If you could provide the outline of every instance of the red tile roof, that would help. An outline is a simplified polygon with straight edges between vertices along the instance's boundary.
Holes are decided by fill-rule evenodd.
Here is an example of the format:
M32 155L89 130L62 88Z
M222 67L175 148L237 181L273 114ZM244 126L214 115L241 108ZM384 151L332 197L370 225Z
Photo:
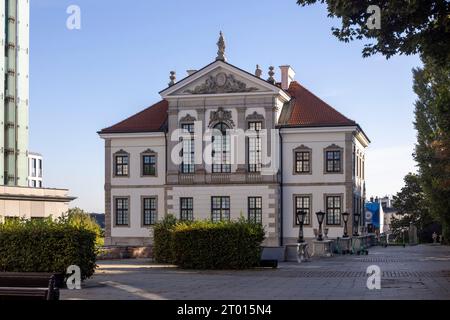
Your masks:
M103 129L98 133L128 133L149 132L153 132L164 131L167 124L167 118L168 102L165 100L161 100L161 101L130 117L110 127Z
M290 114L284 125L297 126L331 126L335 125L339 126L346 125L356 125L356 122L346 117L305 88L297 82L292 81L287 92L291 95L292 99L290 105Z
M316 96L297 82L292 81L287 91L292 98L290 102L284 107L282 113L280 126L347 126L357 125L356 122L346 117ZM165 99L130 117L110 127L103 129L98 133L127 133L150 132L157 132L166 130L167 124L167 119L168 103Z

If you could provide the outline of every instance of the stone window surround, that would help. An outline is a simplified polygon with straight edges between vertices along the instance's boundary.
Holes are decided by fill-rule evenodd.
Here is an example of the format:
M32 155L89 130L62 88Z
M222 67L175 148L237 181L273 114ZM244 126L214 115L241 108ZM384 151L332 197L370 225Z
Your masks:
M149 225L145 225L144 222L144 199L146 199L150 198L155 199L155 207L156 213L155 224L158 220L158 196L156 195L142 195L140 198L140 202L141 208L140 212L141 220L141 228L146 228L148 229L153 228L154 224Z
M221 142L222 140L221 147L221 158L222 162L219 164L213 162L211 165L211 173L214 174L224 175L227 174L233 174L233 163L227 164L222 163L224 159L224 155L228 155L227 154L226 150L229 149L223 146L226 146L226 142L228 141L230 145L229 151L230 159L231 160L232 151L231 150L231 146L232 142L231 137L227 132L228 130L232 130L233 128L229 126L229 122L225 121L221 121L219 122L214 122L214 126L209 128L218 130L219 129L214 128L219 125L226 126L225 133L221 130ZM213 139L212 139L211 140L211 152L215 154L214 143ZM214 168L215 165L220 165L220 171L215 171ZM224 165L226 169L228 165L229 167L229 171L224 171ZM224 139L224 137L228 138L230 139ZM214 137L214 135L213 134L212 138Z
M179 204L180 202L179 209L179 220L182 221L193 221L195 220L194 215L194 197L184 196L180 197L179 198ZM182 199L192 199L192 216L193 220L188 220L182 219L182 209L183 211L182 204Z
M344 148L339 146L335 144L333 144L323 149L323 158L324 156L323 165L323 174L343 174L344 172L343 167L345 163L344 159ZM327 169L327 156L326 156L328 151L340 151L340 171L334 172L328 172Z
M311 193L309 194L293 194L292 202L293 204L293 228L299 228L299 225L296 224L296 198L299 197L309 197L310 205L309 215L309 219L310 223L308 224L304 224L304 226L311 227L313 226L313 219L312 221L313 213L313 194Z
M113 224L114 228L131 228L131 197L129 196L113 196L112 207L113 205ZM116 199L128 199L128 224L126 225L117 225L117 216Z
M312 175L312 148L310 148L302 144L294 149L293 150L293 175ZM309 152L309 163L310 163L308 172L297 172L296 169L296 153L298 152Z
M130 162L131 162L130 153L129 153L122 149L120 149L113 154L113 177L116 178L129 178L130 176L130 171L131 167ZM116 175L116 160L117 156L125 156L125 154L128 158L128 170L127 175Z
M213 215L213 210L214 210L213 206L213 202L214 198L220 198L221 204L221 206L219 210L221 211L220 221L231 221L231 197L229 196L212 196L210 197L211 201L211 221L214 222ZM222 211L227 209L229 213L229 218L224 220L222 216ZM226 198L228 198L229 206L229 208L223 208L222 206L223 200Z
M140 177L146 178L149 177L158 177L158 153L155 151L151 149L148 149L140 153ZM143 168L144 164L143 159L144 156L155 156L155 174L153 175L144 175Z
M332 227L343 227L343 223L342 214L344 212L343 207L344 197L344 193L326 193L328 194L323 194L324 204L324 209L325 215L323 223L323 226ZM340 197L340 224L327 224L327 218L326 220L327 212L327 197L334 197Z
M261 130L265 130L266 128L266 123L264 115L262 115L256 111L252 112L254 113L248 115L245 119L245 130L248 130L249 128L250 123L259 122L261 123ZM245 140L245 153L246 151L245 160L246 164L245 165L246 171L253 174L260 174L261 171L250 171L249 147L249 138L251 137L246 137ZM262 150L259 151L262 153Z
M180 119L179 119L178 123L179 129L182 129L182 126L185 124L193 124L194 126L194 122L198 120L197 119L189 114L188 112L185 116ZM184 173L181 168L182 165L180 163L179 168L179 174L184 175L191 175L195 174L198 164L197 166L194 162L194 172L192 173ZM194 158L195 156L195 143L194 145Z
M260 210L261 212L261 225L263 222L263 204L262 197L260 196L256 196L252 195L247 197L247 221L250 221L250 198L255 198L253 199L259 198L261 201L261 208L251 208L254 210ZM255 216L256 218L256 215Z

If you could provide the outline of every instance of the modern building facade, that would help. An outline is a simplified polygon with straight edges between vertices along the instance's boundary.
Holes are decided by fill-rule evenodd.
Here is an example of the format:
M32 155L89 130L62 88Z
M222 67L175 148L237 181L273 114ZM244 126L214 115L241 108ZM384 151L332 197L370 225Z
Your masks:
M4 49L3 54L0 54L0 148L0 222L8 218L24 217L29 218L53 216L59 216L67 211L70 201L76 198L68 196L68 189L42 189L42 156L28 152L29 139L29 38L30 4L29 0L0 0L0 23L2 27L0 33L0 41Z
M37 153L29 152L28 155L28 185L29 187L38 188L42 188L43 186L43 157L42 155Z
M162 100L125 120L100 131L99 136L105 140L105 215L106 234L105 245L148 245L152 243L152 225L170 213L183 220L204 219L219 220L237 219L242 216L264 225L266 232L265 245L276 246L296 242L299 226L295 218L297 210L307 211L305 237L312 239L319 223L314 212L321 211L326 213L324 224L330 238L342 236L343 228L342 212L363 214L365 193L365 151L370 141L357 123L344 116L294 80L295 73L289 65L280 66L281 82L276 82L274 68L270 66L267 79L262 79L262 71L258 65L254 73L247 72L227 62L225 56L225 44L222 34L218 43L218 55L214 61L199 70L189 70L187 77L177 82L175 72L171 72L169 86L160 92Z
M0 32L0 39L5 53L0 55L0 121L2 128L0 132L0 185L15 186L28 186L28 142L29 74L29 0L1 0L0 17L3 32Z

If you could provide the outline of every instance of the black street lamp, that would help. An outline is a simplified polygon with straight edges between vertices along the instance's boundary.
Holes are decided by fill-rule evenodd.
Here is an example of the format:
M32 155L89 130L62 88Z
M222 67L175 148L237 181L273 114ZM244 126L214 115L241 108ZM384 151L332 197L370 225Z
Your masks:
M344 223L344 231L343 238L348 238L348 233L347 226L349 215L349 213L348 212L344 212L343 211L342 216Z
M321 211L317 212L316 211L316 215L318 220L319 225L318 236L317 240L319 241L323 241L322 232L322 225L325 215L325 213Z
M297 223L299 226L299 230L298 243L302 243L304 242L303 229L304 221L307 214L308 213L302 210L298 210L296 213L296 217Z
M354 213L353 216L354 222L353 220L354 224L354 229L353 236L359 236L358 230L359 224L360 219L361 215L360 213Z

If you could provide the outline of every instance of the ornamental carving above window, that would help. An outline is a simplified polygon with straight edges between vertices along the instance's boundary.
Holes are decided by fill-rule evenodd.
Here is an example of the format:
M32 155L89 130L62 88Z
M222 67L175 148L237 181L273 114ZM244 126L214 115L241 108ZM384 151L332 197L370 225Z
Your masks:
M181 118L179 122L192 122L196 121L196 118L192 116L189 114L187 114L187 115Z
M247 121L262 121L264 120L264 116L260 114L255 111L253 113L248 115L246 118Z
M203 84L197 86L193 89L189 89L184 91L185 93L196 94L205 94L228 93L232 93L251 92L259 90L255 87L247 87L247 84L237 79L231 74L228 75L222 72L221 72L214 76L210 75Z
M219 107L217 111L212 111L210 114L210 120L209 125L210 127L220 122L224 122L225 123L231 127L235 126L233 121L232 118L232 112L230 111L225 110L221 107Z

